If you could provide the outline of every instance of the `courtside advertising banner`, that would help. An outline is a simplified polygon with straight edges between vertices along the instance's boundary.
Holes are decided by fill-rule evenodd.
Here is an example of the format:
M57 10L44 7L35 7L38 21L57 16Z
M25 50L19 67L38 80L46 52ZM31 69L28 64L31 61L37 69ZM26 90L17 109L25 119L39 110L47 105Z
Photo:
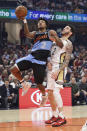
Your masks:
M22 96L22 89L19 89L19 108L26 108L35 107L39 107L42 100L42 95L40 91L36 88L30 88L26 94L27 95ZM72 98L71 91L71 87L65 87L63 90L62 88L60 92L63 100L63 104L66 106L71 106L72 104ZM49 107L50 105L48 98L45 105L45 107ZM46 92L47 94L47 91Z

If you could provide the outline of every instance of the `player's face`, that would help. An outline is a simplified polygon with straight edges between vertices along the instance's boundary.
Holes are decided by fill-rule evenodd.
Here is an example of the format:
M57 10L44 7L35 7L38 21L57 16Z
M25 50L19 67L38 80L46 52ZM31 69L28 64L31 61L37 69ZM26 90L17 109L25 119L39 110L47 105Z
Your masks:
M69 26L67 26L63 28L62 33L63 35L67 34L72 33L71 31L71 27Z
M46 28L46 22L43 20L39 20L38 25L38 29L42 29Z

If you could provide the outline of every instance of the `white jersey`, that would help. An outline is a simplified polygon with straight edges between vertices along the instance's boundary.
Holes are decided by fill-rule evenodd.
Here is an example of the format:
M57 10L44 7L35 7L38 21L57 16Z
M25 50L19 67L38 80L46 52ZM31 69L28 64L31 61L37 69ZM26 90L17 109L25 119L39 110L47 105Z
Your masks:
M55 87L62 88L63 88L63 84L67 73L67 68L66 66L64 70L60 70L59 71L60 67L60 64L63 64L64 62L67 50L67 45L68 47L71 43L72 46L72 44L70 40L65 40L61 38L61 39L63 43L63 48L60 48L60 47L56 45L56 42L53 46L51 52L51 57L50 62L52 65L52 70L50 71L49 69L47 76L47 89L51 89L52 91ZM58 71L59 69L58 76L56 80L56 81L52 78L52 74L54 71L55 73L57 69Z
M73 43L69 40L65 40L61 38L61 39L63 43L63 47L62 50L59 46L55 45L57 44L53 45L51 52L51 61L49 61L53 64L63 64L67 50L68 49L66 49L69 44L71 44Z

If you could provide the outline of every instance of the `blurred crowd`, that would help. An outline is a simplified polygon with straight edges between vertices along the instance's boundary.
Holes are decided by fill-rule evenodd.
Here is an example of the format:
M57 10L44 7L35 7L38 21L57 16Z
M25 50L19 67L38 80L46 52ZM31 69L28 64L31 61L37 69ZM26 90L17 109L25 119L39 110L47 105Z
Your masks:
M65 12L74 13L78 13L82 14L83 13L87 13L87 0L0 0L0 7L3 8L15 8L19 5L21 5L21 4L25 6L29 9L31 10L35 10L50 11Z
M11 74L10 69L11 66L14 65L16 59L20 58L27 55L30 51L30 50L26 44L26 46L20 45L15 45L11 43L6 42L8 43L6 44L5 42L5 47L0 47L0 107L3 108L9 109L10 108L18 108L19 94L19 88L22 88L18 80ZM34 82L33 71L31 70L27 71L25 71L21 74L24 76L24 80L27 81L32 82L32 87L35 88L36 88L36 86Z
M71 58L70 64L68 70L68 71L64 85L65 87L67 86L72 88L72 105L79 105L77 104L81 105L86 104L87 106L87 48L81 45L77 47L76 46L72 55L72 60Z
M29 9L33 9L47 11L53 11L62 12L77 13L81 13L79 14L83 13L87 13L87 0L24 0L25 4L27 5Z

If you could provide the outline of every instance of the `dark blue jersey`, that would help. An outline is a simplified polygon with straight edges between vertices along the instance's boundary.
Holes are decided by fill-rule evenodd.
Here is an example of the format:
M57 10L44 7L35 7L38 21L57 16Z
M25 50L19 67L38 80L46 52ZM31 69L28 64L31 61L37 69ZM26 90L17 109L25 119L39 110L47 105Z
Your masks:
M51 48L53 43L49 38L49 31L45 31L47 32L36 32L36 34L34 40L34 44L32 48L31 53L36 59L44 61L47 61L47 59L50 53Z

